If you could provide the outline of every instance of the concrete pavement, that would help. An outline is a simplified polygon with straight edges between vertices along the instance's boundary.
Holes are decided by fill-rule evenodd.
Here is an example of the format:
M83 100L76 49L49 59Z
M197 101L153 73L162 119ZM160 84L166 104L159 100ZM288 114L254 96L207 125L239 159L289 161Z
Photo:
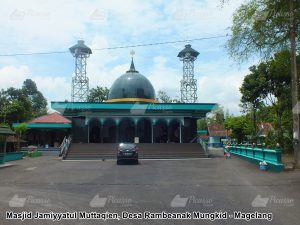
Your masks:
M300 210L299 206L300 194L300 171L277 173L259 171L257 166L235 157L228 160L223 159L221 151L212 151L213 157L209 159L185 160L143 160L140 165L116 165L116 161L73 161L63 162L59 159L51 156L36 158L28 158L14 162L15 166L0 169L0 224L131 224L266 224L298 224ZM63 219L54 222L49 219L40 220L34 219L27 219L23 223L18 219L6 219L6 211L17 212L56 212L60 213L64 212L106 212L117 213L120 217L124 211L133 213L156 212L178 213L189 212L201 212L205 213L226 212L228 217L233 216L235 211L243 213L234 216L247 215L251 216L264 215L272 215L272 221L254 219L249 221L231 218L214 220L204 219L166 220L142 219L101 220L81 219L71 220ZM259 214L242 214L257 212Z

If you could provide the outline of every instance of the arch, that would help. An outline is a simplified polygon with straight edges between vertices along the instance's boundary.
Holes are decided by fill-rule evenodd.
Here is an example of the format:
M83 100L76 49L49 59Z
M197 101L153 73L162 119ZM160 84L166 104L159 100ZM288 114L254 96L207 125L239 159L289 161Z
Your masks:
M89 143L101 143L101 123L98 118L94 118L90 119L88 123L89 127Z
M102 131L103 138L102 142L105 143L113 143L117 142L116 137L116 123L113 119L109 118L105 120L103 124L103 133Z
M137 126L137 135L139 138L139 142L142 143L151 143L152 141L152 123L150 119L148 118L142 118L138 121Z
M176 119L172 119L169 124L169 142L174 142L179 143L180 141L180 122L181 124L180 120Z
M154 128L154 142L157 143L164 143L168 142L168 126L167 121L163 119L160 119L155 123Z
M122 118L120 122L118 127L119 135L118 134L119 140L117 141L122 142L127 142L132 143L134 142L135 130L135 126L134 121L130 118Z

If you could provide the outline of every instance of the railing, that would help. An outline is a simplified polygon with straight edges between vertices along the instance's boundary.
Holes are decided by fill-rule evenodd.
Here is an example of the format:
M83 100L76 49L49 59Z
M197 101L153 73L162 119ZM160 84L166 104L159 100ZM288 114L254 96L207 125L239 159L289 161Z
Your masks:
M65 137L60 147L60 152L59 156L63 158L63 160L66 156L69 149L70 145L72 141L72 139L70 135L69 137Z
M282 153L280 149L274 150L276 149L260 148L259 148L255 146L250 146L234 145L230 145L229 148L230 153L240 156L258 164L258 163L263 161L267 162L269 170L270 169L276 171L281 171L285 168L284 167L281 160L281 155Z
M207 144L202 138L198 137L197 140L197 141L202 147L205 152L206 155L208 155L208 145Z

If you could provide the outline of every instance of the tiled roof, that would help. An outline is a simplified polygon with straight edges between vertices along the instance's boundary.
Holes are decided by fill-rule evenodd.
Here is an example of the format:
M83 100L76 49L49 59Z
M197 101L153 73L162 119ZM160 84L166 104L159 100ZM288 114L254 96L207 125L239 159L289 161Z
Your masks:
M224 127L224 125L218 124L208 124L208 132L209 136L218 136L223 137L228 136L232 133L231 132L230 130L226 130Z
M34 119L28 122L31 123L71 123L71 120L68 119L64 117L60 114L55 112L55 113L48 114Z

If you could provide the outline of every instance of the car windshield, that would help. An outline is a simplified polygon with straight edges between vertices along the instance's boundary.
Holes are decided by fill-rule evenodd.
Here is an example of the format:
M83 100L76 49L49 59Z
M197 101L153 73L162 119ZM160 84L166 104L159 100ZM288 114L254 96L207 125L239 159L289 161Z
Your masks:
M135 144L127 143L121 143L119 146L119 148L124 149L131 149L135 148Z

